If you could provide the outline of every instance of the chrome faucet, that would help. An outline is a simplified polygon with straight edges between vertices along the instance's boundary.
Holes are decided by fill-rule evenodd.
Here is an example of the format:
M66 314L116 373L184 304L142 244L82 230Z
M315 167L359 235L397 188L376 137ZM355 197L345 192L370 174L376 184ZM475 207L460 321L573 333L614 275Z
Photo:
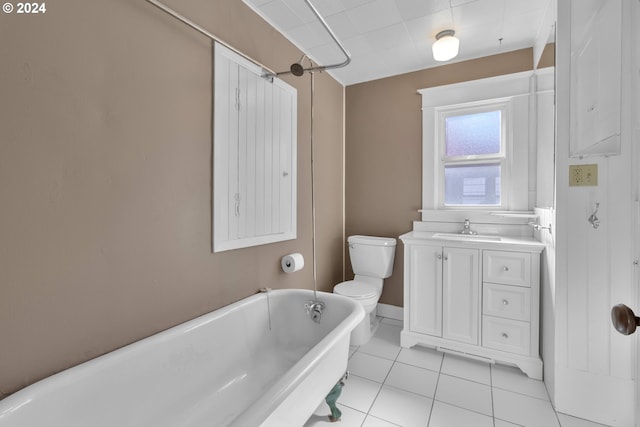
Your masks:
M315 323L320 323L325 305L323 302L310 300L305 305L305 309L307 313L310 317Z
M465 218L464 223L463 229L460 233L460 234L467 235L477 235L477 232L471 229L470 222L471 221L467 218Z

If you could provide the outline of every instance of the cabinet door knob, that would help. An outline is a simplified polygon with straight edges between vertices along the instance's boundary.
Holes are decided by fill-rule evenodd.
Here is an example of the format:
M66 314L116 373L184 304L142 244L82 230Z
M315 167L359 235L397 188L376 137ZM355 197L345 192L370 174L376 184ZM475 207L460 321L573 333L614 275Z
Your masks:
M448 260L448 256L446 255L444 255L444 259L443 257L444 261L446 261Z
M505 332L504 331L501 335L504 339L508 339L509 337L509 335Z
M502 302L503 305L505 306L509 305L509 301L507 299L503 299Z
M505 266L503 267L503 271L508 272L509 271L509 267Z
M440 260L442 259L442 255L441 254L437 254L437 259Z

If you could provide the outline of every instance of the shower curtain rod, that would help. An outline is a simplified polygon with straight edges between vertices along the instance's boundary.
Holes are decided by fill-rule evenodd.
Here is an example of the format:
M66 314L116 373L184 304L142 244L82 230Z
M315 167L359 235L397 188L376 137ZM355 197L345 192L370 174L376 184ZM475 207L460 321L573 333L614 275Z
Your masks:
M292 73L290 71L276 72L263 64L253 59L202 27L181 14L162 3L156 0L144 0L204 35L210 39L223 45L227 48L263 69L262 78L271 79L280 75ZM342 62L323 66L315 66L303 70L305 71L321 71L343 67L347 65L351 62L351 55L334 33L325 20L309 0L303 0L314 14L344 55L346 59Z
M264 77L270 77L278 74L268 67L243 53L215 35L171 8L156 0L144 0L155 6L164 12L175 18L204 35L213 41L217 42L244 58L249 61L262 68Z
M341 68L349 65L352 59L350 52L346 49L325 20L310 0L304 0L304 1L319 21L341 51L345 58L343 62L328 65L318 66L314 66L301 70L305 72L323 71L331 69ZM278 75L293 73L293 70L276 73Z

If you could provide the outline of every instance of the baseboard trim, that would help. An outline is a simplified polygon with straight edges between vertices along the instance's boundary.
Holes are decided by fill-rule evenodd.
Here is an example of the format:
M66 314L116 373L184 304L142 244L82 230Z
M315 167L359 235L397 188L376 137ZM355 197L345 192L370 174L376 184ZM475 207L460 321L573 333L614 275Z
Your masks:
M403 307L394 306L389 304L377 303L376 315L383 317L403 321Z

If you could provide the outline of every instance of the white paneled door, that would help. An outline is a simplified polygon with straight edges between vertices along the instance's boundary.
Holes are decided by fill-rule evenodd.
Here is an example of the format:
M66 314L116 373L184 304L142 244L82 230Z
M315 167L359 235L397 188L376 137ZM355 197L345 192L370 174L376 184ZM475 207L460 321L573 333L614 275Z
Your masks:
M613 426L628 427L639 425L638 399L640 392L637 379L640 368L637 333L629 336L618 334L611 321L612 307L622 303L639 313L640 303L637 262L640 258L639 209L640 185L638 168L640 164L638 131L640 124L638 83L640 67L638 59L638 1L602 0L587 2L573 0L558 2L557 49L556 67L557 73L556 195L557 223L556 238L555 341L555 406L557 411ZM586 108L569 91L582 88L572 80L571 57L581 46L581 34L589 30L590 25L571 25L577 22L597 22L599 14L612 5L620 8L621 50L620 73L610 78L620 80L621 89L619 105L619 147L612 151L597 144L587 151L575 150L574 137L583 134L580 124L570 121L572 109ZM570 183L570 165L595 164L598 170L598 182L589 186L577 186ZM588 126L607 126L607 122L595 118ZM588 221L598 207L599 223ZM626 312L627 322L635 321L635 317ZM593 92L596 101L606 95ZM607 104L603 103L589 106L594 108Z

